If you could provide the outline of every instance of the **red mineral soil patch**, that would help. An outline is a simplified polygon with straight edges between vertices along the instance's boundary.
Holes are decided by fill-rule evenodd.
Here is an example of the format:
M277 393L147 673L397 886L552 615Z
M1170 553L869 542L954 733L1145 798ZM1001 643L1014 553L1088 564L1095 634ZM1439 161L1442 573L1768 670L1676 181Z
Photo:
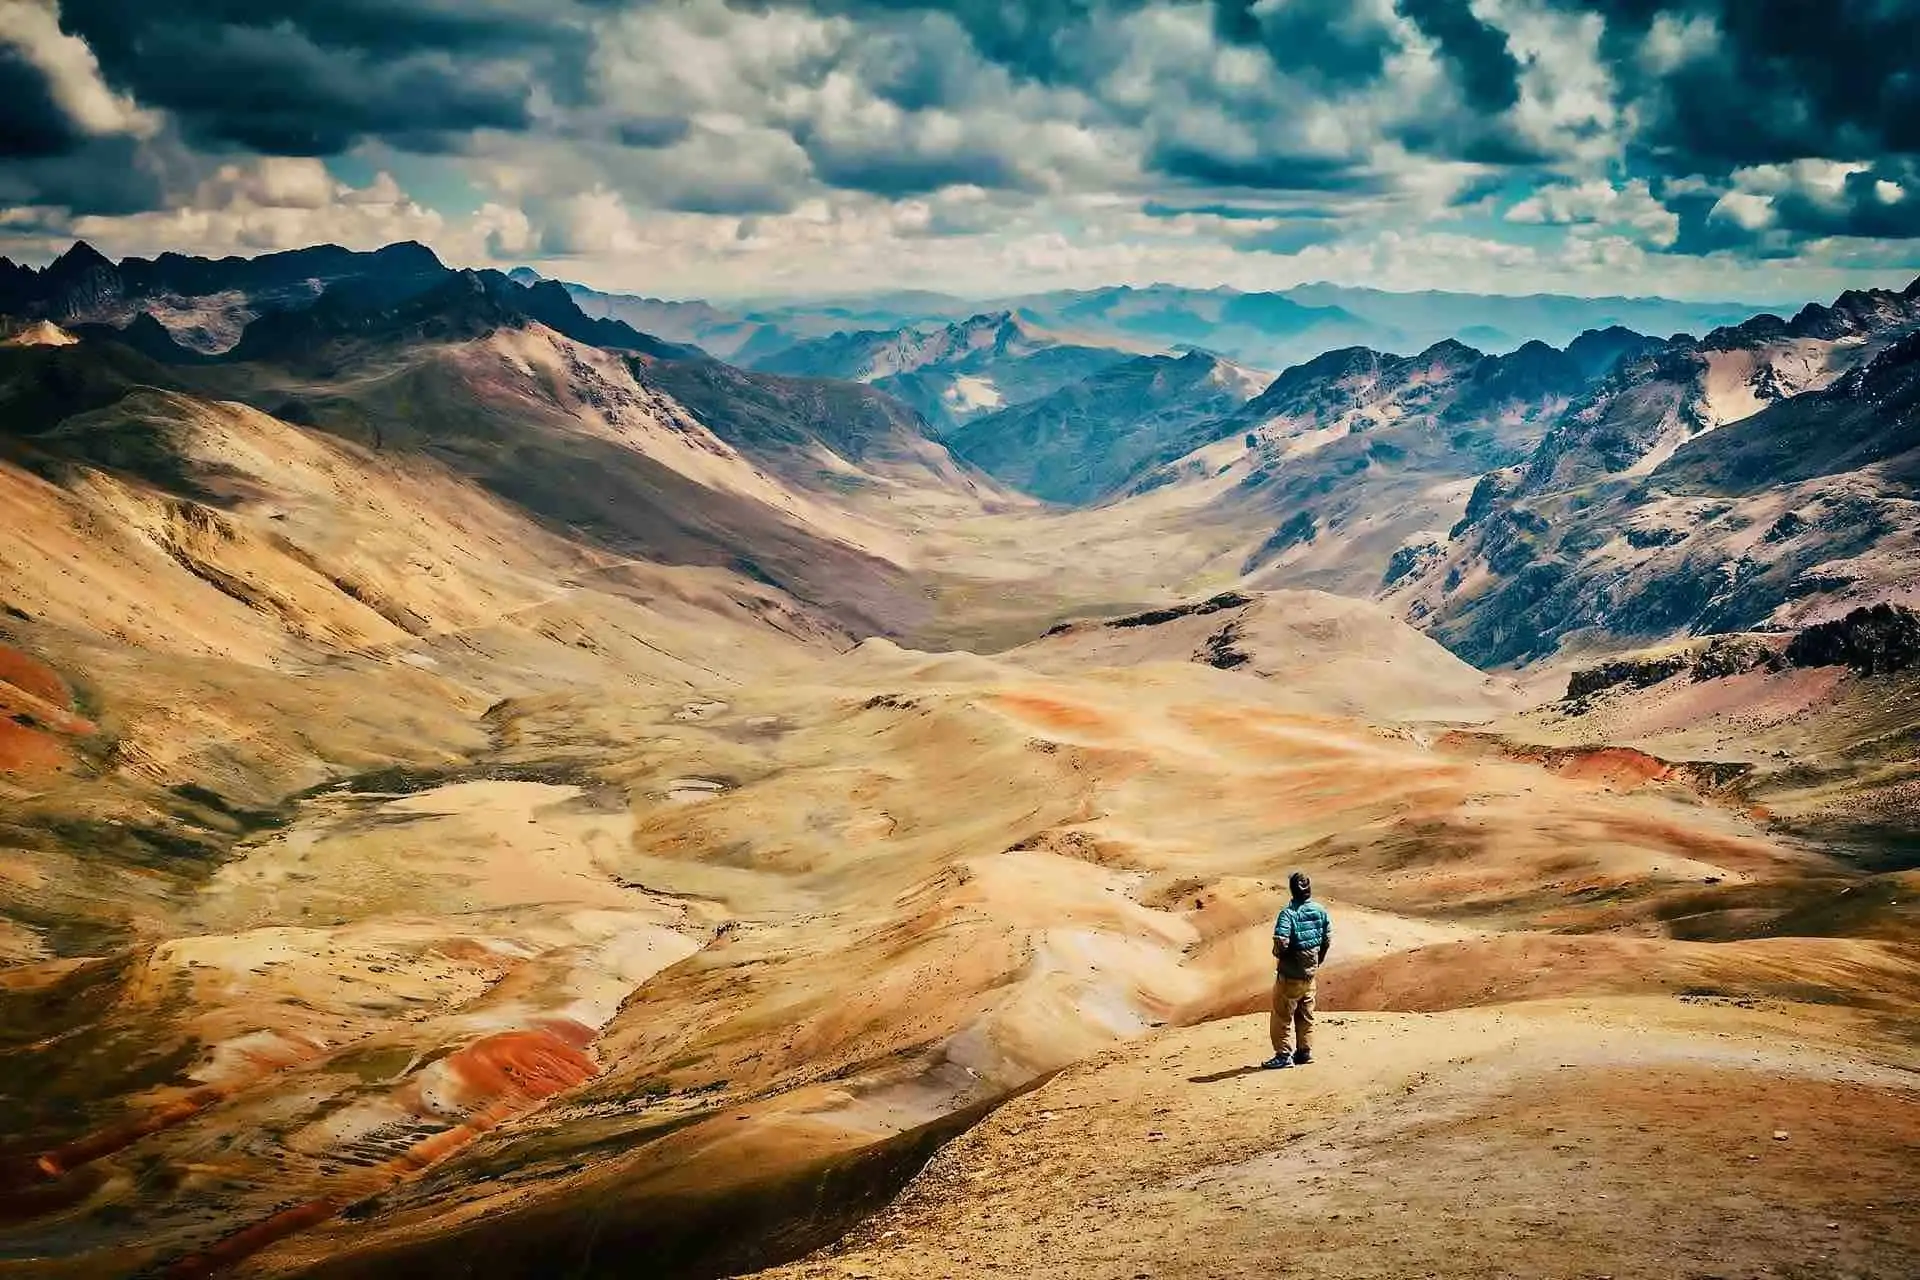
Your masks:
M31 1152L17 1159L0 1156L0 1221L21 1221L59 1212L84 1201L104 1179L96 1163L151 1136L187 1122L243 1092L268 1076L322 1055L320 1044L283 1032L239 1054L232 1066L243 1068L221 1083L174 1089L162 1101L147 1104L138 1114L36 1155Z
M1614 790L1633 790L1657 783L1672 782L1713 798L1732 798L1733 786L1747 771L1745 766L1692 761L1671 761L1628 746L1559 747L1510 742L1496 736L1456 730L1443 735L1436 744L1448 752L1477 757L1491 755L1536 766L1566 778Z
M497 1033L475 1042L446 1059L447 1067L474 1101L500 1099L532 1103L582 1083L598 1074L598 1065L584 1050L596 1036L594 1031L580 1023L557 1019L541 1027Z
M42 662L8 646L0 645L0 773L28 774L60 771L71 762L70 750L58 735L81 735L94 733L95 725L72 712L72 693L58 674Z
M1673 773L1673 767L1667 762L1631 748L1607 747L1561 755L1521 751L1514 753L1514 758L1529 763L1539 763L1564 777L1624 789L1630 789L1667 778Z
M1366 738L1356 736L1354 720L1302 712L1279 712L1266 708L1224 708L1203 706L1180 708L1171 718L1211 741L1221 742L1256 758L1275 756L1284 759L1344 759L1364 754L1372 745Z
M0 773L25 775L60 771L70 763L71 757L66 745L62 740L31 726L19 723L4 706L4 701L0 698Z
M1016 717L1051 730L1070 732L1109 733L1116 727L1108 718L1090 707L1036 694L1020 693L1003 693L992 698L994 704Z
M471 938L465 937L451 937L435 943L429 948L430 952L458 962L488 967L505 967L507 963L500 953Z
M9 684L21 691L65 709L72 706L72 692L58 674L45 664L27 654L0 644L0 684Z
M183 1258L163 1272L167 1280L182 1280L213 1275L231 1268L270 1245L328 1220L345 1208L347 1202L322 1197L292 1207L275 1214L226 1237L206 1250Z
M325 1222L350 1206L442 1161L480 1137L557 1094L597 1077L601 1068L585 1050L597 1036L595 1030L572 1020L556 1019L536 1027L495 1033L475 1041L445 1059L441 1067L454 1084L457 1104L473 1110L441 1132L428 1135L379 1166L352 1175L351 1185L293 1206L243 1228L202 1251L184 1257L165 1270L166 1280L194 1280L226 1271L273 1244ZM417 1081L403 1089L423 1118L432 1114L424 1104L422 1085Z
M58 1179L77 1168L120 1150L145 1137L183 1122L227 1097L230 1091L209 1086L189 1091L128 1121L98 1131L42 1154L36 1162L42 1173L50 1179Z
M139 1115L43 1153L35 1162L42 1174L51 1179L58 1179L78 1168L120 1150L148 1136L184 1122L231 1097L266 1076L320 1056L321 1046L305 1038L283 1032L242 1052L236 1065L242 1067L230 1080L182 1090Z

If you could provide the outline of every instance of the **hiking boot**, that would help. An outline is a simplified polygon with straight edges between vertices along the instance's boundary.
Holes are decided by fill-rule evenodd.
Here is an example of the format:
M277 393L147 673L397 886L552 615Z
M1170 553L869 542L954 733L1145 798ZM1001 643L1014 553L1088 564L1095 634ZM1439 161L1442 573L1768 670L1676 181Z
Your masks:
M1270 1070L1290 1067L1294 1064L1292 1059L1285 1055L1276 1055L1260 1065L1264 1068Z
M1310 1052L1306 1051L1299 1051L1292 1058L1293 1065L1309 1065L1312 1061L1312 1057Z

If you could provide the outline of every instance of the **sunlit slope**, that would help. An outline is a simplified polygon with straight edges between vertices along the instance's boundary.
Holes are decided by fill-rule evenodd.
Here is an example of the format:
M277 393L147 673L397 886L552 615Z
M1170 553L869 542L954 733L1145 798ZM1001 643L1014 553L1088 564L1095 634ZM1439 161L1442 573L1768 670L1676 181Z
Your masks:
M677 903L702 949L650 978L635 970L622 1008L585 1043L595 1074L549 1108L507 1123L421 1181L394 1185L362 1209L258 1255L263 1272L362 1248L402 1269L484 1247L522 1260L576 1248L589 1220L629 1241L670 1230L662 1204L719 1204L785 1171L841 1156L1162 1024L1218 1015L1260 1000L1268 975L1265 936L1287 869L1313 865L1348 929L1343 967L1389 951L1431 957L1433 979L1461 972L1446 949L1620 894L1688 894L1707 876L1746 883L1846 874L1843 868L1775 843L1743 817L1680 787L1626 793L1499 758L1465 758L1334 716L1302 713L1262 681L1189 663L1046 678L1006 661L864 648L782 688L703 690L700 702L621 706L553 698L510 719L514 755L590 758L604 797L570 837L557 834L572 801L533 817L537 842L585 842L602 874L634 895L629 912ZM294 855L322 868L343 857L388 862L406 842L349 825L308 844L301 821L224 872L205 900L279 884ZM1875 943L1827 979L1828 998L1884 1004L1888 979L1911 963ZM485 883L518 874L498 853L464 870L417 867L486 919ZM1780 962L1731 948L1711 970L1725 989L1773 990ZM1472 990L1534 972L1538 955L1493 951ZM1474 833L1497 864L1440 844L1429 858L1417 850L1447 828ZM216 1110L151 1145L159 1150L230 1124ZM232 1211L286 1194L264 1167ZM452 788L427 792L418 806L456 808L479 801ZM1655 966L1625 989L1674 989ZM580 997L546 984L552 1018ZM347 801L371 817L398 802L371 796ZM153 1220L196 1234L163 1204ZM482 1180L511 1166L509 1186ZM539 891L587 897L585 886Z

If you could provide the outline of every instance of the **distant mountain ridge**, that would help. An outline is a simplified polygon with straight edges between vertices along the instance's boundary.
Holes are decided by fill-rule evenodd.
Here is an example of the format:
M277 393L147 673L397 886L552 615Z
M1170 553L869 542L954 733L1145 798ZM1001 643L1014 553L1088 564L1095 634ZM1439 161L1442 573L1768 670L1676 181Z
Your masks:
M206 354L222 350L238 337L239 329L265 311L307 305L333 283L357 279L428 281L448 271L431 249L416 242L399 242L367 253L326 245L246 258L207 259L166 252L153 259L131 257L115 263L81 240L47 267L36 271L0 258L0 313L47 319L63 324L100 323L125 327L142 314L154 315L183 345Z
M1682 338L1639 352L1569 406L1523 462L1482 476L1458 524L1420 549L1412 572L1386 586L1405 614L1471 661L1487 666L1534 660L1581 636L1599 640L1800 627L1865 603L1920 596L1920 517L1913 502L1920 464L1920 279L1903 290L1848 291L1829 305L1809 304L1788 320L1765 314L1695 339Z
M824 495L875 485L868 465L966 488L949 455L1036 496L1071 506L1151 501L1154 521L1192 532L1215 572L1261 588L1302 587L1380 597L1472 662L1493 666L1535 661L1568 644L1602 646L1726 628L1807 625L1841 607L1920 597L1920 527L1911 498L1912 335L1920 331L1920 288L1850 290L1835 299L1657 338L1616 323L1492 352L1446 336L1406 354L1349 342L1289 364L1270 382L1195 339L1288 329L1310 344L1366 319L1359 311L1223 290L1128 289L1031 296L1019 306L886 327L847 326L847 320L957 304L941 295L905 294L735 316L704 304L648 304L687 325L749 323L768 350L727 365L613 315L588 312L595 295L532 272L453 271L417 244L359 253L328 246L254 259L109 259L80 243L40 271L0 263L9 332L49 335L9 359L48 381L11 388L12 403L30 422L109 402L128 386L224 388L292 381L324 388L386 362L433 372L427 399L468 404L467 379L578 386L537 410L615 424L644 404L660 423L687 421L791 484ZM280 391L260 407L377 439L407 424L334 391ZM483 347L482 366L449 375L426 354ZM551 510L571 510L570 494L542 491ZM1553 307L1565 300L1530 298L1498 304ZM783 325L840 327L802 337Z
M164 363L197 363L212 360L252 361L286 354L305 355L330 338L381 331L444 339L469 338L498 325L536 321L579 341L666 358L687 358L704 354L693 348L662 341L617 319L587 316L563 286L529 272L519 280L499 271L458 271L447 267L425 246L405 242L364 254L329 245L254 258L203 259L171 254L114 263L82 241L43 270L0 268L0 314L55 319L79 337L112 338ZM192 299L216 299L224 319L240 328L233 341L215 346L165 323L159 313L177 317Z
M1039 398L1130 358L1126 350L1080 344L1044 330L1017 313L1002 311L975 315L947 324L844 332L800 342L751 363L764 372L868 382L910 403L944 434L976 417Z
M1284 295L1303 303L1338 306L1366 321L1403 334L1400 342L1386 345L1404 348L1426 345L1450 336L1495 353L1512 349L1531 339L1562 348L1585 331L1621 327L1660 337L1699 332L1742 321L1765 307L1741 300L1692 302L1656 297L1473 294L1440 290L1400 292L1316 282L1286 290Z
M1421 350L1449 337L1495 355L1516 349L1531 339L1562 348L1586 331L1621 327L1660 337L1684 333L1698 334L1745 321L1766 308L1747 301L1684 301L1652 297L1584 297L1558 294L1486 295L1444 291L1397 292L1319 282L1269 292L1167 285L1113 286L967 298L925 291L892 291L863 297L767 302L670 301L567 284L587 313L616 317L672 341L691 343L735 363L763 365L797 344L862 332L935 328L983 314L1009 312L1044 330L1073 334L1075 343L1173 352L1195 345L1256 367L1280 369L1347 345L1397 351Z
M1340 347L1285 369L1256 395L1223 413L1199 400L1141 397L1122 387L1129 365L963 426L950 439L956 453L1009 485L1069 504L1151 502L1152 518L1207 542L1244 538L1221 568L1245 574L1248 585L1382 596L1468 660L1484 666L1539 660L1569 639L1602 646L1712 630L1802 625L1880 598L1920 599L1920 511L1912 501L1920 442L1912 440L1920 280L1903 290L1855 290L1782 316L1760 313L1696 336L1651 337L1617 326L1583 332L1561 348L1536 340L1497 355L1445 338L1408 357L1361 346Z
M1246 402L1259 385L1250 375L1216 356L1197 351L1178 356L1144 356L1120 362L1033 401L963 423L947 439L954 454L1008 484L1050 501L1072 504L1091 503L1109 496L1170 450L1182 453L1211 437L1220 422Z

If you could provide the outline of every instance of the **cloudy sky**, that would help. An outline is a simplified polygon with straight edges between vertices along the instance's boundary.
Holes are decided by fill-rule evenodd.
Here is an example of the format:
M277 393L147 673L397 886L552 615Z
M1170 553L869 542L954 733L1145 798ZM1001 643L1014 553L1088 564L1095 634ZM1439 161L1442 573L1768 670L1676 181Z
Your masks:
M928 286L976 294L1124 281L1272 288L1318 279L1401 288L1638 293L1777 301L1908 280L1920 267L1920 0L523 0L0 0L0 253L39 264L80 236L111 254L250 253L327 241L362 247L418 238L458 265L523 264L608 288L717 298Z

